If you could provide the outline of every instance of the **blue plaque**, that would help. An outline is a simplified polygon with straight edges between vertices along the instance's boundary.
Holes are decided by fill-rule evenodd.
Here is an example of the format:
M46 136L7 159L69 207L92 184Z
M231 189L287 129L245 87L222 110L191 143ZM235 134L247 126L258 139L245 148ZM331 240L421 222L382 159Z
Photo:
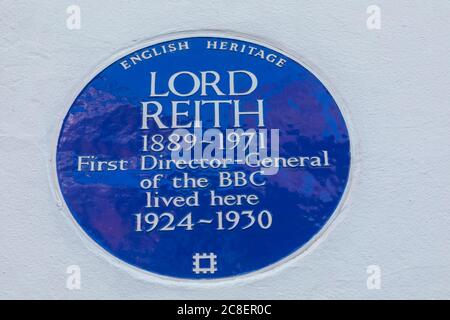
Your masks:
M329 223L340 204L348 183L351 159L349 135L345 120L334 98L323 84L311 71L292 56L271 46L239 37L206 34L191 36L184 35L145 45L115 59L92 78L77 95L64 118L59 134L55 159L58 188L71 215L87 236L115 258L143 271L164 277L184 279L215 279L239 276L268 269L299 254L312 243Z

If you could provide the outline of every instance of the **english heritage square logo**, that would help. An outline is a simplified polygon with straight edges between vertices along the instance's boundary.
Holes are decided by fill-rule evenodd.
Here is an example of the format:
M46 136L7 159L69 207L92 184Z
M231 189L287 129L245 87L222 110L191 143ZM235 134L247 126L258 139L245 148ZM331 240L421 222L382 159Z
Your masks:
M142 47L115 60L92 78L77 95L65 117L60 130L55 159L58 188L71 215L87 236L113 256L130 265L159 276L187 279L212 279L232 277L268 269L300 253L314 241L331 220L343 197L349 177L351 157L349 136L346 124L336 101L321 81L299 61L285 53L268 45L238 37L196 35L179 37Z

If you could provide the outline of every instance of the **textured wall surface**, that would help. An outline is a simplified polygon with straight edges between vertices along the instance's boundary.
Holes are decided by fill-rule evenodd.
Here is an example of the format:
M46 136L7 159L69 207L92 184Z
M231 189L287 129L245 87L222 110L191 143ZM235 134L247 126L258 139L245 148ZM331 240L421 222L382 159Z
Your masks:
M0 298L60 298L69 299L92 298L223 298L450 298L450 191L448 184L450 177L450 59L449 24L450 2L445 0L421 1L376 1L381 10L381 30L368 30L366 9L373 2L362 0L345 1L345 5L329 1L86 1L22 1L2 0L0 7ZM355 141L356 170L344 209L325 236L306 254L273 271L242 281L221 284L193 285L164 283L142 279L113 264L83 240L72 223L58 207L51 185L51 158L55 147L54 140L61 116L75 90L100 62L122 49L160 34L191 29L222 29L243 32L283 46L310 61L341 96L349 113ZM68 30L66 8L73 3L81 7L81 30ZM81 290L68 290L66 269L70 264L81 267ZM368 265L378 265L381 269L381 290L369 290L366 285Z

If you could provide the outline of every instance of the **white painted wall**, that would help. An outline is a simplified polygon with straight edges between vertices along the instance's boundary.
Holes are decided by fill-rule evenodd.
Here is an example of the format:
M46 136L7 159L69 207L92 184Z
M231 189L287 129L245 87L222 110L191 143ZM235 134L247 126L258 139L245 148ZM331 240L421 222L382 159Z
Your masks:
M339 1L263 1L259 0L215 1L120 1L98 0L28 1L2 0L0 7L0 298L224 298L450 298L450 129L450 45L449 30L450 2L446 0L379 0L375 3L365 0ZM176 286L140 280L112 264L86 245L64 214L58 209L50 187L48 164L54 131L58 124L58 116L75 88L101 61L121 49L157 35L173 31L202 28L237 30L280 44L303 56L316 65L346 102L356 134L358 167L346 207L325 238L311 251L285 267L243 283L202 286ZM382 30L370 31L366 28L366 8L372 4L380 5L382 15ZM66 267L74 264L81 266L82 290L66 290ZM72 4L81 6L82 29L71 31L66 28L66 7ZM382 289L368 291L366 267L373 264L380 265L382 273Z

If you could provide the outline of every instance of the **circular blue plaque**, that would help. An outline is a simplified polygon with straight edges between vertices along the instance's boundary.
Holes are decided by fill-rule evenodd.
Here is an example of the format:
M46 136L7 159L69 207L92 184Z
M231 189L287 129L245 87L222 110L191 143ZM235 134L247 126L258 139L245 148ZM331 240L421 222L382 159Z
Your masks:
M119 57L93 77L77 95L66 115L60 129L55 161L59 189L70 213L87 236L116 258L142 270L165 277L188 279L214 279L238 276L269 268L303 251L328 224L341 201L349 178L351 157L348 129L336 101L321 81L301 63L285 53L268 45L234 36L184 36L145 46Z

